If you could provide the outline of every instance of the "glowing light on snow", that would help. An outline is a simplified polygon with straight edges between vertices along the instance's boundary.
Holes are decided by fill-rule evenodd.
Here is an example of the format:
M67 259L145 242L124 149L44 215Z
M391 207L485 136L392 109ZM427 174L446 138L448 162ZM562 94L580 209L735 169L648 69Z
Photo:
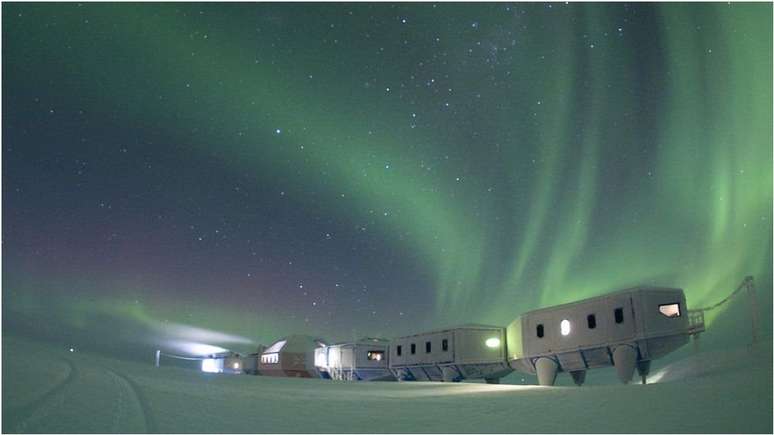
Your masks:
M498 338L496 338L492 337L494 338L490 338L485 341L486 346L490 348L496 348L500 346L500 339Z
M233 366L234 369L238 369L240 368L240 364L238 363L234 363Z
M565 336L569 334L571 330L571 326L569 321L565 319L561 321L560 326L560 331L563 336Z
M203 359L202 362L201 371L209 373L217 373L221 372L221 368L219 362L219 360L215 359Z

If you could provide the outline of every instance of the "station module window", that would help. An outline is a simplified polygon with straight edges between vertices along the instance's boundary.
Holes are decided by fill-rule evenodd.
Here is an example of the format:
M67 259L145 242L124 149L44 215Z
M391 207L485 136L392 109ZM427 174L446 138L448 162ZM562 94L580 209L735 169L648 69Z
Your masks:
M416 345L417 344L413 343L411 345L411 353L412 355L416 353Z
M399 344L396 348L396 352L397 356L401 356L402 354L402 346L400 345Z
M587 317L588 328L591 329L595 329L596 327L596 319L595 314L589 314Z
M619 324L623 323L624 319L623 308L619 307L614 310L614 315L615 321L618 325Z
M425 346L426 350L426 353L431 353L431 342L429 341L427 341Z
M443 339L442 342L442 350L444 351L448 351L448 339Z
M384 356L384 352L382 351L372 350L374 351L368 351L367 354L367 360L378 361L382 361Z
M544 336L544 328L543 324L538 324L536 328L536 334L538 338L543 338Z
M279 362L279 357L278 353L268 353L270 354L265 354L261 355L261 363L266 364L278 364Z
M663 315L667 317L672 318L680 317L681 313L679 303L673 303L669 304L663 304L659 305L659 312Z

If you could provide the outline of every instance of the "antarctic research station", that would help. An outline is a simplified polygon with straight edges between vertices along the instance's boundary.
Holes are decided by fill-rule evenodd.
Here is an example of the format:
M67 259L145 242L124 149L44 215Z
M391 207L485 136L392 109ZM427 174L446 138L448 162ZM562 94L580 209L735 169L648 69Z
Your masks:
M361 381L431 381L458 382L466 380L483 380L488 383L499 383L501 378L515 371L537 375L538 383L545 386L553 385L558 374L567 372L577 386L583 385L588 369L613 366L621 383L631 383L636 369L641 383L646 383L652 361L680 348L705 330L704 313L720 306L742 292L747 293L753 308L753 331L758 330L755 312L755 290L753 278L749 276L727 297L711 307L688 310L683 289L645 286L630 288L566 304L538 309L522 314L505 327L475 324L457 326L388 339L367 337L343 343L327 344L321 339L305 335L289 335L248 355L226 352L201 358L201 369L206 372L288 377L317 377L325 379ZM162 353L157 351L157 364Z

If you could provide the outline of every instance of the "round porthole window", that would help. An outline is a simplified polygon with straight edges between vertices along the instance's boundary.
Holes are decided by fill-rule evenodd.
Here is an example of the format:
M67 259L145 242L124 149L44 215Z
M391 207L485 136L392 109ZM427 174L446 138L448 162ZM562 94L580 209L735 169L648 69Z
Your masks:
M570 332L571 330L571 326L569 321L565 319L561 321L560 326L560 331L563 336L567 336Z

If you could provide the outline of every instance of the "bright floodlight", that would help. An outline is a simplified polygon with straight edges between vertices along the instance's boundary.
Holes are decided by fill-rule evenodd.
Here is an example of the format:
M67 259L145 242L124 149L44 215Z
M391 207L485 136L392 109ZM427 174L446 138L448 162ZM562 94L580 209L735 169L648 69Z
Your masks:
M202 343L190 342L178 342L176 347L191 355L201 356L214 354L221 353L228 350L221 347L206 344Z
M485 341L486 346L490 348L496 348L500 346L500 339L498 338L496 338L492 337L494 338L490 338Z
M235 369L239 369L240 366L238 362L236 362L233 364L233 368Z
M560 326L560 330L562 335L565 336L569 334L571 329L570 322L565 319L561 321Z

